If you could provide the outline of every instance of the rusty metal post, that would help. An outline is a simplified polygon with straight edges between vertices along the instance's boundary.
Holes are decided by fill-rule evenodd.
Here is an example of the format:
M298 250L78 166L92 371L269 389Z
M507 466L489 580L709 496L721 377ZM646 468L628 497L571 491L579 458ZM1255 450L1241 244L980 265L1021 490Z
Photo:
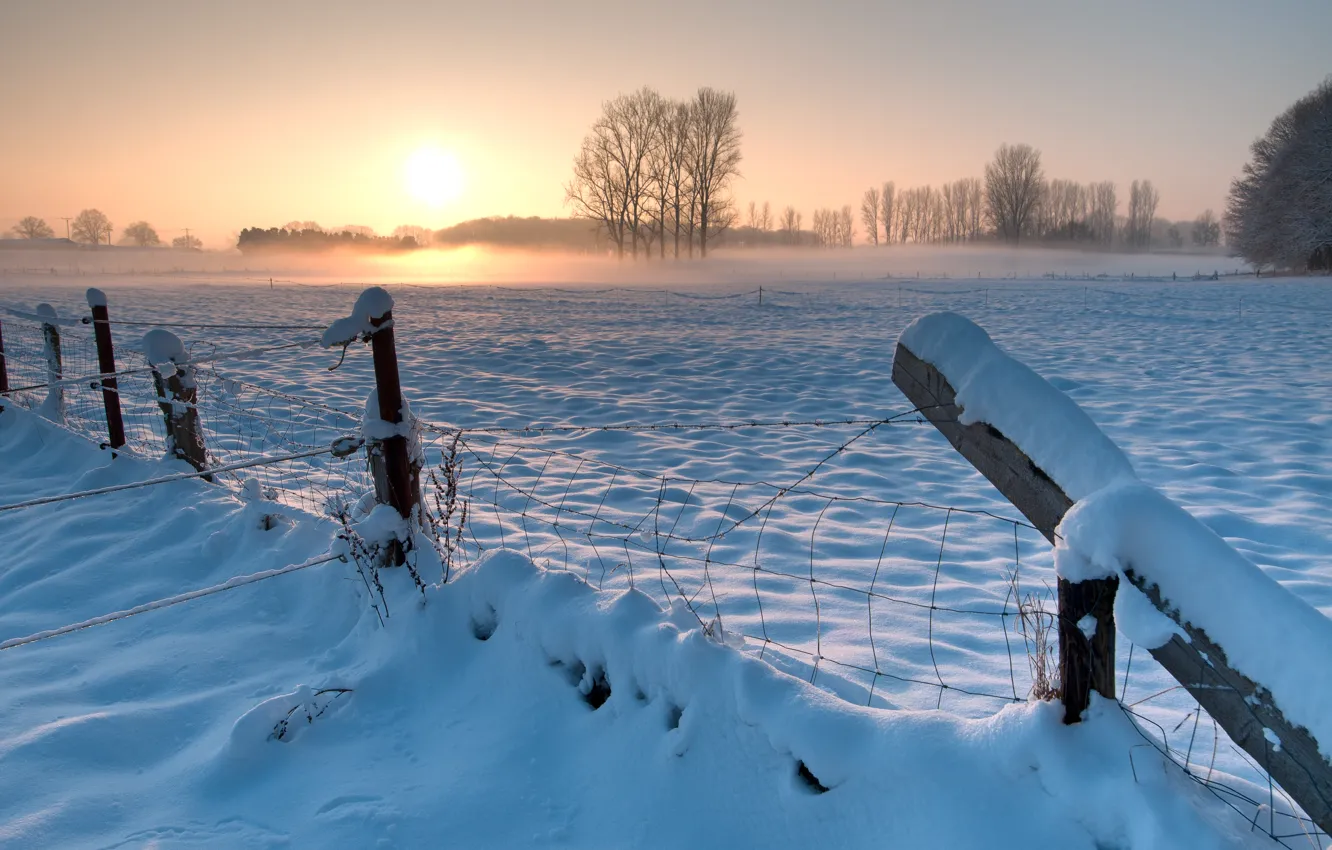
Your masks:
M113 449L120 449L126 442L116 374L116 369L106 296L99 289L89 288L86 295L92 314L94 336L97 349L101 385L109 438L108 445Z
M3 337L3 323L0 323L0 393L8 393L9 387Z
M402 414L403 402L392 321L392 310L369 320L375 330L370 334L380 420L392 424L400 424L403 420ZM395 435L382 440L383 454L387 474L389 502L404 519L410 519L417 501L416 494L419 490L419 471L414 472L410 456L407 436Z

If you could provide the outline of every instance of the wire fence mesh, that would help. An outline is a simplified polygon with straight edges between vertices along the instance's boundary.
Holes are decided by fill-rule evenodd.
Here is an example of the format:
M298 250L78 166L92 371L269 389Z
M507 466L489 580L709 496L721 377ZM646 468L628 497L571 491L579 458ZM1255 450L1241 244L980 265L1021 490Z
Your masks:
M826 486L818 473L862 440L912 421L909 413L892 419L825 422L744 422L686 427L832 429L838 433L824 458L775 482L686 476L630 467L569 444L570 438L605 426L467 429L424 424L427 457L436 463L455 435L464 460L459 497L469 504L465 554L470 557L500 547L518 549L543 566L575 572L599 589L634 588L793 674L860 705L945 710L977 717L1048 692L1057 662L1049 635L1057 624L1049 546L1029 523L980 510ZM1151 769L1153 753L1165 769L1178 768L1239 811L1255 830L1288 847L1327 847L1327 837L1146 653L1120 638L1121 701L1145 735L1142 750L1129 753L1134 770ZM213 362L203 362L196 371L198 402L210 464L326 447L360 428L360 413L235 378ZM35 322L5 318L2 333L13 402L43 412L78 434L103 443L108 432L91 329L59 326L60 366L53 366L51 333ZM219 482L244 496L328 516L374 490L363 454L342 458L324 454L218 475ZM129 453L158 458L166 452L166 433L157 385L143 354L126 346L117 352L119 391ZM945 292L904 288L905 296L922 300L990 298L985 287ZM680 424L625 426L638 432L680 431ZM809 298L809 294L764 289L765 297ZM707 469L710 459L705 448L691 469ZM208 361L222 346L196 350ZM1103 299L1133 296L1097 290Z

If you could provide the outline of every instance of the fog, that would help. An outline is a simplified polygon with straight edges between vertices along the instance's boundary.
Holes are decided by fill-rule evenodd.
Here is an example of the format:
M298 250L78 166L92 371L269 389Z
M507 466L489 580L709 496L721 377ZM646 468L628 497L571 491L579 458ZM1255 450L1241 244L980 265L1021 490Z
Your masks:
M93 279L117 277L140 284L155 281L268 284L270 280L313 283L403 283L451 285L672 286L687 288L790 283L848 283L893 279L961 280L1018 278L1108 276L1188 277L1248 269L1241 261L1221 253L1157 253L1143 254L997 246L955 247L900 246L824 251L804 249L719 249L705 261L672 260L634 261L554 251L505 250L474 246L446 250L430 249L398 254L329 253L243 255L236 252L183 252L118 250L33 250L0 254L0 282L50 275Z

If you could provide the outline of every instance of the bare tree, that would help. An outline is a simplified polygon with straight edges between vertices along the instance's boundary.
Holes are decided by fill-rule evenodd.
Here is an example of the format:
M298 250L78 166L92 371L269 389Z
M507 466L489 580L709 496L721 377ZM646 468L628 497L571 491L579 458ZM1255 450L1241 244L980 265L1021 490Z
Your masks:
M174 238L171 243L173 248L177 249L192 250L202 250L202 243L200 239L192 235L188 235Z
M33 216L28 216L20 220L12 229L12 232L20 238L27 239L48 239L54 236L53 230L43 219Z
M1221 233L1221 227L1213 210L1207 209L1195 219L1192 229L1192 240L1194 244L1204 247L1219 245Z
M105 214L94 208L82 210L72 223L72 234L75 241L96 245L100 244L104 238L108 243L113 232L112 224Z
M772 222L770 205L768 201L764 201L759 217L759 229L765 232L772 231Z
M1092 240L1107 246L1114 244L1118 207L1116 187L1113 182L1105 181L1093 184L1090 188L1089 208L1087 221Z
M155 229L146 221L138 221L130 224L122 231L122 242L133 244L139 247L145 247L161 245L161 241Z
M884 243L893 244L896 233L894 225L896 212L895 208L896 192L895 184L891 180L884 183L880 192L880 218L884 231Z
M870 243L876 247L879 243L879 211L881 198L879 189L872 187L865 191L861 205L861 220L869 237Z
M1126 226L1126 240L1130 246L1146 250L1150 248L1152 232L1152 225L1159 200L1159 195L1149 180L1135 181L1131 184L1128 214Z
M844 205L839 212L838 217L838 225L840 240L842 247L849 248L853 247L854 233L854 223L852 207L849 205Z
M996 152L994 160L985 167L985 193L986 217L1002 239L1017 243L1028 228L1041 197L1041 185L1043 178L1039 151L1026 144L1011 145L1003 144Z
M757 203L751 200L748 204L748 209L747 226L757 230L759 227L759 215Z
M622 95L603 104L602 114L584 140L574 163L574 178L566 187L566 202L572 205L574 216L594 221L605 231L622 259L627 245L631 253L636 257L648 215L649 154L654 142L654 116L660 97L650 89L645 88L631 95Z
M787 239L790 243L794 244L797 239L800 228L800 215L793 206L787 206L783 211L779 221L779 228L786 235Z
M692 163L692 181L698 204L698 241L701 255L706 259L709 240L727 228L734 218L729 192L730 182L739 175L741 131L738 126L738 112L734 93L702 87L693 101L691 143Z

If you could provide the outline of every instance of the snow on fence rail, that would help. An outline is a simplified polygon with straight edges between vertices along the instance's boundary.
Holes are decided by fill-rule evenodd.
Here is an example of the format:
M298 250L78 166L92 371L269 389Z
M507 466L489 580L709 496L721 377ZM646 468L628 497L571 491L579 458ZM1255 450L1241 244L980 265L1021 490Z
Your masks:
M243 495L332 516L375 501L426 522L441 520L443 490L451 486L467 510L461 555L469 558L496 547L516 548L547 567L579 572L592 585L641 589L720 639L745 643L772 663L857 703L984 714L1008 703L1049 696L1058 663L1068 717L1075 720L1095 690L1112 699L1116 694L1115 625L1143 645L1199 699L1187 748L1171 744L1165 727L1151 744L1280 840L1317 831L1295 806L1277 807L1272 776L1326 829L1325 767L1316 742L1286 717L1317 732L1301 696L1287 697L1300 667L1262 687L1265 653L1288 639L1270 634L1249 646L1247 633L1212 627L1170 576L1191 574L1125 546L1146 520L1130 521L1124 502L1167 508L1132 489L1104 490L1106 483L1134 481L1130 463L1067 398L998 352L980 329L956 317L930 317L913 325L899 343L892 376L914 407L881 419L462 429L417 420L393 391L391 298L372 292L318 342L344 346L359 338L372 344L379 387L363 414L242 381L217 370L228 355L196 357L169 340L112 355L107 299L91 296L93 337L78 320L37 321L38 313L0 321L0 402L15 400L114 450L159 457L188 414L205 449L200 470ZM721 438L746 428L783 428L835 436L817 461L775 481L676 476L613 463L578 441L604 431L645 436L714 432ZM931 422L1017 506L1027 520L867 490L828 474L839 458L871 458L896 425ZM1205 708L1255 760L1253 786L1232 786L1191 765ZM1157 529L1156 538L1175 561L1205 552L1239 582L1261 572L1178 517ZM1287 594L1270 582L1261 588L1272 623L1284 622ZM1297 617L1307 637L1327 628L1317 611ZM1121 695L1144 668L1130 646ZM1059 559L1058 608L1042 580ZM246 358L317 343L311 340L240 352ZM425 449L441 461L423 483ZM122 444L115 446L114 407L122 413ZM1116 571L1134 584L1115 593Z
M980 328L956 314L942 313L919 318L902 333L895 356L893 380L951 442L991 482L1054 544L1058 581L1060 663L1065 722L1078 722L1092 691L1115 698L1114 631L1117 625L1152 655L1263 769L1291 795L1325 833L1332 831L1332 729L1326 709L1332 701L1332 621L1282 587L1169 499L1138 481L1126 457L1073 402L1026 367L1003 354Z

